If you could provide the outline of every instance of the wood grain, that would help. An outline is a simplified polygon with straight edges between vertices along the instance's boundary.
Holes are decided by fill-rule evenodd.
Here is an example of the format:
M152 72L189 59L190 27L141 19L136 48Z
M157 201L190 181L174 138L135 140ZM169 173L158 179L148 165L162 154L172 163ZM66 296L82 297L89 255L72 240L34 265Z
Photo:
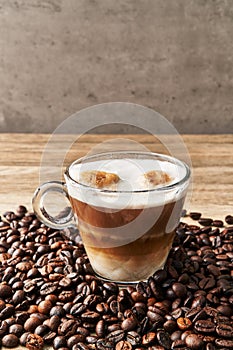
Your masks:
M188 210L203 212L203 215L221 218L230 213L233 214L233 135L183 135L182 137L185 144L189 151L192 162L192 188L191 199L187 201L186 206ZM39 184L40 167L41 161L45 147L50 138L49 134L0 134L0 169L1 173L0 182L0 212L2 213L7 210L14 210L20 202L31 209L31 199L36 188ZM53 157L54 162L58 161L59 152L57 150L68 147L68 151L64 160L64 166L75 159L85 155L95 147L100 144L108 149L109 144L114 140L124 138L136 142L150 150L158 152L164 151L163 145L151 135L84 135L80 137L68 135L58 135L53 143L50 150ZM70 146L69 144L71 139L76 141Z

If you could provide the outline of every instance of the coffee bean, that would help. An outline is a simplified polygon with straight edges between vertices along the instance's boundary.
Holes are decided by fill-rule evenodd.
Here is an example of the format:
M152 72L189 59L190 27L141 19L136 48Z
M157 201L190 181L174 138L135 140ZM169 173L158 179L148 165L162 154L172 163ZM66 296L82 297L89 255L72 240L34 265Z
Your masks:
M97 340L96 344L96 348L99 350L110 350L114 349L114 343L110 341L104 339L101 339Z
M27 337L26 342L26 348L30 350L42 350L44 345L44 343L43 338L38 335L30 333Z
M22 334L24 330L23 326L21 324L17 324L16 323L12 324L9 328L9 332L10 334L14 334L18 337L20 337Z
M9 285L2 283L0 285L0 298L4 299L7 298L11 297L12 293L12 289Z
M215 332L215 327L214 323L209 320L199 320L195 323L194 327L196 331L203 333L211 333Z
M177 282L173 284L172 287L173 291L175 292L176 296L180 298L184 298L186 295L187 291L186 286L181 283Z
M191 219L195 220L199 220L201 217L201 213L197 212L190 212L189 215L191 218Z
M52 303L48 300L43 300L45 301L41 301L38 306L38 311L43 314L49 314L50 311L52 307Z
M201 218L198 220L199 224L201 224L203 226L211 226L213 222L214 221L210 218Z
M221 305L217 307L217 311L221 314L225 316L230 317L233 315L233 308L229 305Z
M221 348L225 350L226 349L228 350L233 349L233 340L227 339L217 339L216 338L215 343L217 346L217 348Z
M56 349L60 349L62 347L66 347L67 344L65 336L58 336L54 338L53 343L53 348L56 350Z
M179 339L177 340L176 340L172 342L172 347L170 348L175 349L182 349L186 348L186 345L184 341L180 339Z
M156 333L152 332L147 332L149 333L144 334L142 338L142 344L145 345L149 345L153 343L155 341L156 337Z
M124 331L131 331L135 329L137 325L137 321L135 317L132 316L127 318L122 322L121 327Z
M26 346L27 336L28 338L29 334L32 334L30 332L26 332L22 334L19 341L20 341L20 345L25 346Z
M129 331L128 333L127 331L126 338L127 342L129 342L132 346L136 346L141 343L141 335L138 333L134 331Z
M185 342L187 346L187 347L193 350L199 350L203 349L204 345L204 343L200 337L196 334L192 333L194 334L190 334L185 338Z
M14 334L8 334L10 335L5 335L2 339L2 345L8 348L13 348L17 346L19 342L19 341L18 337Z
M177 324L179 328L179 329L184 330L185 330L189 329L192 325L192 323L190 319L186 317L179 317L177 320Z
M110 341L114 342L112 343L117 343L121 341L121 339L122 341L125 335L125 332L123 330L119 329L120 330L116 330L109 333L106 338Z
M233 225L233 216L231 215L227 215L225 218L226 223L230 225Z
M77 329L77 324L75 320L71 319L69 320L67 320L62 323L59 329L59 335L64 335L68 337L69 337L75 334Z
M157 333L157 338L159 345L163 346L166 350L170 350L171 348L172 342L170 337L168 333L164 331L160 330Z
M233 334L233 327L229 324L230 325L226 324L218 324L216 328L216 333L220 336L224 338L232 338Z
M96 333L98 337L103 338L105 334L105 324L104 319L103 321L102 319L98 321L95 328Z
M177 325L175 320L167 320L163 325L163 326L165 330L166 331L171 334L171 333L175 331Z
M37 317L33 317L33 316L29 318L28 318L25 323L24 326L25 331L33 333L37 326L38 326L43 322Z
M218 227L223 227L224 225L223 221L221 220L214 220L212 224L213 226Z
M122 340L116 344L115 349L118 350L132 350L132 345L128 342L124 340Z
M65 312L64 308L60 305L57 305L53 307L52 308L50 311L50 316L57 316L61 317L65 316Z
M100 318L100 314L94 311L87 311L83 313L82 313L81 317L84 322L86 321L87 322L95 322Z

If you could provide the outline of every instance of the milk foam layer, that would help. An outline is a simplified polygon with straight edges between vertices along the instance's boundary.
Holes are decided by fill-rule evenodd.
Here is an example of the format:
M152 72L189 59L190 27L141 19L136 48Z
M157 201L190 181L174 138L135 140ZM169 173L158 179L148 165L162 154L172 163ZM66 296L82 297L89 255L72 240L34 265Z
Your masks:
M119 175L120 180L117 184L117 190L110 191L112 190L106 187L107 192L102 189L99 191L92 187L75 185L68 182L68 191L71 196L91 205L116 209L127 208L147 207L164 204L176 200L182 196L182 191L174 191L174 189L169 189L161 191L156 190L160 188L165 186L164 185L155 186L154 192L145 180L144 174L152 170L162 171L168 174L172 180L164 187L178 182L186 176L186 169L181 162L176 164L166 161L162 161L155 159L145 159L125 158L123 159L114 159L100 160L75 164L70 167L70 177L75 181L80 183L80 174L87 171L103 171Z

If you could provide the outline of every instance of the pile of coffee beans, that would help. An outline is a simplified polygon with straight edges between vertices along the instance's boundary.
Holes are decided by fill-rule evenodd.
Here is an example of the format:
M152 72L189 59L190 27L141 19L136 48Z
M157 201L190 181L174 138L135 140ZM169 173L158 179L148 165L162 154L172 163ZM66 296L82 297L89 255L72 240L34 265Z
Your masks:
M233 285L232 281L233 235L233 216L227 216L225 225L219 220L203 219L199 213L190 213L190 217L197 220L197 225L180 224L176 232L175 240L164 270L158 271L145 282L140 282L134 286L120 287L114 283L101 281L94 274L81 242L76 243L66 238L63 232L48 228L23 206L19 206L16 212L6 212L0 220L0 337L2 345L9 348L16 347L20 344L31 350L41 349L46 345L62 350L114 349L119 350L155 350L186 349L194 350L233 349Z

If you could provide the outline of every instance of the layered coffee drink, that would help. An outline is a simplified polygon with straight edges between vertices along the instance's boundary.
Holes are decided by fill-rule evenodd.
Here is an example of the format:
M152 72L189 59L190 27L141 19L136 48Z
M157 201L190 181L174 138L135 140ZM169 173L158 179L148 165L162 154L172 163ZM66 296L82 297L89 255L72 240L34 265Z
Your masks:
M172 244L176 227L179 221L187 189L187 182L177 188L177 184L186 176L186 169L179 163L170 161L170 157L163 159L144 155L136 156L130 153L110 158L106 157L100 160L92 159L87 162L79 163L70 168L70 178L80 186L68 186L68 190L72 207L78 222L79 230L88 256L95 272L103 278L119 282L134 282L145 280L157 270L163 268Z

